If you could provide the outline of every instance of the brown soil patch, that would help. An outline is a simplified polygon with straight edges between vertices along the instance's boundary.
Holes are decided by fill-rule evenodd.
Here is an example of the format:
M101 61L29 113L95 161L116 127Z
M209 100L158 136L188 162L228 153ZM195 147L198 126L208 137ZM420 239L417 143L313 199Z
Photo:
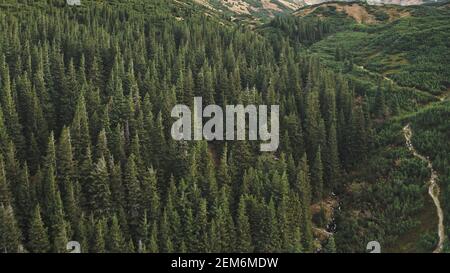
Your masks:
M318 203L314 204L310 207L312 215L314 215L320 213L321 209L323 208L325 212L325 216L327 221L330 220L333 216L334 209L338 207L339 206L337 198L335 197L330 196Z
M295 15L300 16L305 16L314 12L317 8L326 6L327 7L335 7L336 11L345 13L359 23L373 24L378 22L373 15L368 13L365 7L360 5L356 3L349 5L343 5L336 3L330 3L332 4L327 4L301 10L295 13Z
M389 21L391 22L404 17L410 17L411 15L412 14L408 11L404 11L395 9L386 9L384 10L389 16Z

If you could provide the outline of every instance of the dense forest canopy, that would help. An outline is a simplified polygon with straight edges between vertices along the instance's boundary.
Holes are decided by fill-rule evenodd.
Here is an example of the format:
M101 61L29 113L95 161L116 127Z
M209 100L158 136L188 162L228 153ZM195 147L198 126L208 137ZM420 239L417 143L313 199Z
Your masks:
M424 205L426 168L412 159L403 164L400 177L410 176L413 180L412 185L370 186L367 192L369 202L375 198L385 199L388 191L395 205L378 209L380 222L370 226L348 220L337 234L318 241L315 232L322 229L328 220L321 202L335 193L345 193L355 169L377 152L385 139L377 135L383 121L435 98L410 96L399 102L406 90L380 81L372 82L369 90L345 72L324 64L321 57L304 51L303 47L316 42L332 31L327 24L316 20L300 24L302 35L294 39L288 35L275 40L273 35L232 24L219 17L207 16L190 2L181 3L162 0L142 1L84 1L81 7L67 7L64 1L10 1L0 5L0 247L2 252L66 252L67 241L79 241L83 252L289 252L340 251L363 252L366 234L381 234L387 241L418 225L413 218ZM194 96L202 97L205 104L255 104L280 105L280 148L274 153L260 153L259 143L247 141L215 142L173 140L169 132L174 119L169 114L176 104L192 105ZM270 26L290 33L297 21L275 19ZM353 232L357 228L368 229L360 236ZM313 213L311 207L319 204L321 213ZM353 69L354 64L347 61L346 66ZM385 225L397 226L397 231Z

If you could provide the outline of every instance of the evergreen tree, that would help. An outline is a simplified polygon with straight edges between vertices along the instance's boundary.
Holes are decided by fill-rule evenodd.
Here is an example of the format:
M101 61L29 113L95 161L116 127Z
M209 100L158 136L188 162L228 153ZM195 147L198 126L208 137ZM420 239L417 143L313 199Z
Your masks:
M199 207L195 218L194 232L196 240L194 245L192 247L192 251L196 253L203 252L208 252L209 248L208 239L208 229L207 208L207 204L205 199L201 199L199 203Z
M250 225L246 210L246 205L244 197L241 197L237 213L236 233L236 238L237 246L236 248L237 252L243 253L252 252L253 249L251 236Z
M47 232L47 228L45 227L41 217L39 205L34 210L33 216L30 223L30 227L28 233L29 239L28 246L28 250L33 253L45 253L50 251L50 245Z
M321 154L321 146L319 146L311 169L311 180L313 197L313 201L321 201L323 197L323 166Z
M13 208L10 205L6 207L4 205L0 205L0 252L5 253L14 253L19 252L21 244L21 233L13 212Z
M58 253L62 253L66 252L66 246L68 241L67 232L67 225L64 219L64 215L62 203L61 198L59 192L56 193L55 213L54 217L55 217L53 225L51 229L51 236L53 241L52 244L52 252Z
M324 252L327 253L336 253L336 246L335 241L333 236L330 236L328 239L324 248Z
M1 106L0 107L0 149L1 153L5 153L7 149L7 145L9 142L9 138L6 127L3 112Z
M57 183L60 189L65 213L73 229L77 224L79 216L79 212L77 207L74 188L76 179L75 168L75 163L73 157L73 152L71 142L70 131L66 126L62 130L57 149L56 153L57 163Z
M155 221L159 218L160 204L160 199L158 190L157 185L157 179L156 172L151 168L146 171L142 183L142 200L141 205L144 210L146 210L149 216L149 221L151 222Z
M331 126L329 129L327 144L327 149L328 153L324 160L324 174L325 188L329 190L333 190L335 189L340 178L340 166L338 144L337 138L336 123L332 122Z
M309 169L307 161L306 154L302 157L298 169L297 181L298 192L301 202L302 218L301 220L303 237L302 240L303 246L306 251L312 251L313 243L312 227L310 207L311 203L311 195L310 176Z
M128 159L125 171L124 178L124 187L126 195L126 202L127 216L129 214L128 221L132 234L137 234L140 218L141 209L140 205L141 201L141 191L140 184L138 180L138 176L137 169L135 162L135 157L132 153Z
M91 175L91 179L89 179L88 194L89 192L89 206L93 213L97 216L102 216L106 217L111 209L111 195L108 182L109 176L107 167L105 159L102 156L97 163L93 167Z
M6 174L5 171L3 158L0 153L0 202L3 206L7 206L11 204L11 193L9 189L9 184L6 178Z
M93 224L93 232L91 240L91 247L90 251L94 253L105 253L105 234L106 236L105 227L105 221L103 220L96 220Z
M106 246L109 252L114 253L120 253L124 251L125 245L125 241L123 237L117 217L114 214L111 219L111 221L108 233L106 242Z

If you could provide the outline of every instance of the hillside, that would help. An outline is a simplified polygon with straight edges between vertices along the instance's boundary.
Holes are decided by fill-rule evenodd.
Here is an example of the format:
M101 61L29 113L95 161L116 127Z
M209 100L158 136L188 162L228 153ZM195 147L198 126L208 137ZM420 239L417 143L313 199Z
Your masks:
M196 3L202 5L215 12L233 17L244 18L246 17L265 21L277 15L290 13L293 11L304 8L309 9L310 6L315 6L319 4L330 2L336 2L331 0L192 0ZM401 6L420 5L430 3L439 2L434 0L370 0L368 1L359 1L373 5L397 5ZM341 3L352 2L352 0L342 0Z
M262 27L279 40L281 36L288 37L293 41L307 46L308 53L317 53L330 67L353 75L357 78L370 78L374 81L379 78L387 83L391 82L402 87L414 89L419 92L425 92L437 97L445 96L450 87L448 65L450 61L448 52L450 51L449 24L450 9L447 3L431 6L402 7L398 6L374 6L357 3L340 3L334 2L301 9L295 12L293 16L281 17ZM317 25L322 29L320 36L311 37L302 30L302 26ZM350 68L344 64L350 62L356 66Z
M227 24L196 6L162 0L143 1L84 1L81 7L68 7L61 1L42 1L2 4L0 8L0 43L0 235L0 250L7 252L66 252L67 241L79 241L83 252L99 253L132 252L172 253L177 252L314 252L327 245L328 253L337 251L331 239L315 240L313 231L316 226L323 227L329 219L313 222L311 206L328 197L333 189L340 186L339 174L344 167L351 166L368 148L365 136L370 128L364 117L369 113L362 100L355 101L347 80L326 67L314 56L305 57L287 42L274 44L259 33L231 22ZM201 96L206 104L228 105L245 104L280 105L279 149L273 152L260 152L259 141L176 141L171 134L173 122L171 111L178 103L192 107L196 96ZM343 148L347 154L338 155ZM346 113L338 119L338 113Z
M197 3L217 11L221 12L225 12L237 15L252 15L258 17L263 17L267 16L272 17L277 14L292 11L304 6L303 0L264 0L260 1L250 0L193 0Z
M358 4L352 4L345 8L327 5L318 10L314 11L308 15L329 13L333 18L344 16L351 19L358 24L348 23L348 29L337 32L311 47L311 51L322 55L329 60L336 59L336 54L348 55L344 58L351 58L354 63L358 65L361 72L370 71L377 73L403 87L415 88L439 96L445 94L450 88L450 72L448 68L450 47L450 42L448 34L450 30L449 22L450 10L446 4L437 9L425 6L415 8L388 6L375 8ZM336 45L340 52L335 51Z
M437 244L437 217L433 202L428 193L427 183L431 175L425 162L414 157L406 145L402 129L408 122L412 124L414 134L413 141L420 153L430 156L437 171L441 188L440 200L447 206L448 169L444 163L448 138L441 135L450 133L445 121L449 102L439 102L448 96L450 90L449 59L450 48L448 23L450 19L449 7L446 3L429 6L403 7L391 5L385 6L374 6L358 3L343 3L333 2L302 8L289 17L279 17L258 30L270 37L274 43L288 37L293 44L306 54L316 54L326 66L341 73L351 80L355 93L374 102L384 97L388 110L380 115L374 107L372 116L376 125L372 148L369 156L349 172L344 179L346 186L338 193L341 209L337 216L336 244L341 252L351 252L364 247L364 243L375 238L382 244L386 252L432 252ZM321 30L320 35L309 33L308 26L315 26Z

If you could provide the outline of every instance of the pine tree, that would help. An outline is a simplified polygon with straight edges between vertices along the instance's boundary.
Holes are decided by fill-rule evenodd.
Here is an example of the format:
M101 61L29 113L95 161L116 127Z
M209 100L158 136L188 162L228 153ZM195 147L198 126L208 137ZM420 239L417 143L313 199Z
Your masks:
M19 152L19 155L24 156L25 142L24 138L22 134L22 126L19 121L19 116L16 109L16 102L14 101L14 97L12 93L10 74L8 66L5 64L4 55L2 61L0 65L5 67L2 72L2 91L0 94L4 118L8 134Z
M249 220L247 215L246 208L245 198L241 197L237 213L236 230L236 243L237 241L236 251L240 253L247 253L253 251L251 235L250 226Z
M104 220L96 220L93 224L93 235L91 239L91 252L94 253L105 253L105 236L106 234L105 229L105 225L106 225Z
M0 155L0 205L2 205L7 206L11 204L11 193L9 188L9 184L6 178L6 174L5 171L3 158L1 154Z
M305 131L306 135L306 147L308 158L314 158L316 152L321 140L320 137L321 132L320 123L321 118L320 109L319 96L318 91L314 90L309 93L307 98L306 105Z
M132 153L128 159L126 166L124 177L124 187L126 195L126 208L128 217L128 221L132 234L137 234L137 230L139 225L141 209L140 205L141 203L141 192L140 183L138 180L138 175L137 168L135 162L135 157Z
M333 121L329 130L327 142L327 149L328 153L324 160L324 172L325 188L329 190L334 190L336 187L340 178L340 164L338 144L336 127L336 123Z
M189 247L194 253L208 252L209 248L208 239L208 230L207 207L207 203L205 199L201 199L199 203L199 207L195 219L195 223L196 223L194 227L195 231L194 230L196 240L194 245Z
M125 241L123 237L117 217L114 214L111 219L111 221L108 233L106 242L106 246L109 252L114 253L120 253L124 251L125 245Z
M214 239L210 238L211 246L211 250L214 249L213 245L222 252L230 252L234 250L236 245L236 241L235 240L236 236L236 232L234 223L230 209L229 200L228 202L229 197L228 195L229 191L226 187L222 187L220 193L217 211L215 214L215 218L217 226L216 230L217 234L216 239L217 240L215 243ZM211 233L210 236L214 236Z
M86 109L85 101L83 96L79 97L74 116L70 129L71 138L73 147L73 152L74 158L78 163L82 163L87 160L88 154L88 150L91 150L91 140L89 126L89 121Z
M305 251L312 251L313 243L311 216L310 208L311 202L311 194L310 177L306 154L305 154L300 162L299 167L297 178L297 183L299 198L300 196L302 215L301 224L303 235L302 241Z
M336 253L336 245L335 243L334 236L330 236L327 241L324 247L324 252L327 253Z
M199 151L199 158L200 162L199 167L198 184L200 188L206 197L208 205L208 210L216 206L218 198L218 190L215 173L214 167L214 163L210 152L209 151L207 142L201 142L198 147Z
M260 251L269 253L276 252L280 251L281 247L281 241L280 234L278 228L278 223L276 215L275 206L273 199L271 199L268 205L265 205L264 212L263 222L262 223L261 230L263 238L263 247Z
M159 231L159 235L158 237L160 242L159 243L159 248L161 253L172 253L174 250L170 232L170 224L167 212L168 211L164 210L161 217Z
M32 199L29 178L29 173L27 164L25 163L23 168L21 168L19 176L19 180L17 184L16 196L15 200L16 206L16 218L18 221L20 228L25 231L28 229L28 225L31 218L32 209L35 205L35 201L33 197Z
M55 123L54 116L54 110L49 91L50 83L47 83L45 79L45 61L42 54L39 54L39 58L36 71L33 78L33 85L35 86L36 92L43 110L48 126L50 130L54 130Z
M158 248L157 233L157 227L156 223L153 223L151 229L149 241L148 248L149 253L158 253Z
M14 253L18 252L21 245L21 235L20 230L14 215L13 209L9 204L6 208L4 205L0 205L0 253Z
M229 168L228 163L228 156L227 154L228 150L226 145L225 144L220 162L217 178L218 186L221 187L225 186L230 187L231 187L231 177Z
M158 190L157 185L157 179L156 172L151 168L146 171L142 183L142 200L141 205L144 210L146 210L149 216L149 222L155 221L159 218L160 204L160 199Z
M30 223L30 227L28 233L29 240L28 245L28 250L33 253L45 253L50 251L50 245L47 232L47 228L45 227L41 217L40 209L38 205L34 210L33 216Z
M70 132L69 128L65 127L62 130L57 149L56 153L57 163L57 183L60 189L65 213L70 222L73 228L78 221L79 213L76 206L74 187L76 179L75 168L75 163L73 157L73 152L71 142Z
M321 154L321 146L319 146L311 169L311 180L313 188L312 192L313 194L313 201L321 201L323 197L323 166Z
M354 164L358 162L362 159L366 157L367 145L367 139L365 121L364 114L361 106L357 105L354 109L351 116L350 122L351 126L350 133L351 136L349 145L351 160L350 162Z
M5 123L3 112L1 105L0 106L0 151L1 153L5 153L7 149L7 144L10 142L9 137Z
M67 230L67 225L64 219L64 215L62 203L61 198L59 192L56 193L54 222L51 229L52 245L52 252L57 253L62 253L66 252L66 246L68 241Z
M93 167L89 181L88 190L89 196L88 194L89 206L95 216L100 216L107 217L111 209L111 193L109 187L109 176L107 167L105 159L102 156L97 163Z
M144 211L140 220L138 229L137 234L138 249L139 253L146 253L147 251L147 247L150 230L149 232L149 225L146 211Z
M294 230L292 230L293 222L292 224L289 218L289 183L287 175L285 169L280 179L278 189L279 187L279 199L277 203L276 212L277 212L278 228L280 235L281 244L280 245L280 251L291 251L293 247L292 246L293 242L292 238L293 236Z

